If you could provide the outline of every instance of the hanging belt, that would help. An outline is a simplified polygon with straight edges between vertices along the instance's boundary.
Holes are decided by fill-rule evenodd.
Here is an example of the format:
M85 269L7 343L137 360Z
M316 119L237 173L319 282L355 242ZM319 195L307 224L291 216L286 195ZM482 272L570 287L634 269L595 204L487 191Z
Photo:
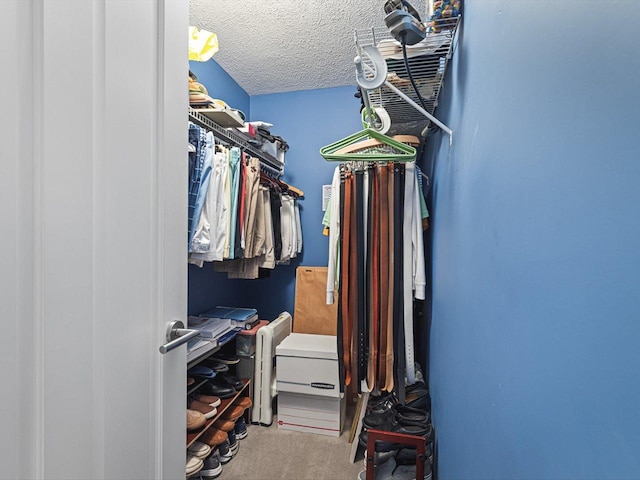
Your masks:
M368 275L369 283L369 333L368 337L369 341L367 379L368 391L375 389L378 348L379 324L379 229L379 206L378 183L379 177L376 169L370 167L369 174L369 182L370 186L369 191L369 213L368 220L370 233L368 250L369 254L368 266L370 275Z
M358 373L358 379L359 393L361 383L366 377L366 365L367 357L365 349L365 344L367 341L366 330L366 299L365 266L365 239L363 193L364 195L364 172L360 170L356 172L356 195L355 199L356 211L356 232L357 264L357 323Z
M365 326L363 351L366 355L364 369L365 388L368 392L372 391L374 386L375 380L372 376L373 371L372 364L374 353L372 344L373 326L373 307L372 303L374 299L372 290L373 284L374 259L373 254L373 243L374 225L372 215L374 201L372 187L372 183L373 175L370 167L367 167L364 178L365 188L364 195L365 203L364 207L365 211L365 217L364 226L366 239L365 258L365 273L364 275L366 298L364 326Z
M394 171L394 218L396 222L396 228L394 228L394 291L393 323L394 329L394 390L401 404L404 404L405 398L404 380L405 370L404 330L403 299L403 232L401 227L403 215L404 185L404 164L396 164Z
M352 299L353 295L351 290L353 281L351 269L351 242L352 232L351 223L352 201L352 176L350 172L346 172L344 180L343 222L341 227L342 237L342 244L340 260L341 265L340 278L341 291L340 294L340 302L342 306L343 322L343 360L345 372L345 377L344 381L345 385L350 385L351 381L351 376L352 326L353 318Z
M408 385L415 384L414 338L413 313L413 280L414 274L413 235L415 222L421 222L420 213L415 211L414 204L414 196L418 194L416 190L416 168L414 162L406 163L405 172L403 226L404 237L403 242L403 303L404 343L406 363L406 374Z
M344 337L343 333L344 323L343 316L346 312L343 309L343 299L346 294L347 289L342 287L345 285L342 268L342 264L336 266L339 273L338 295L337 316L337 351L341 364L339 370L339 376L340 392L344 394L345 378L344 343ZM342 165L340 168L340 186L339 190L340 200L340 206L339 213L340 217L339 222L340 228L344 229L344 212L345 198L344 171ZM344 255L344 231L342 229L339 240L340 245L338 258L342 259Z
M349 315L351 332L350 337L351 379L357 383L357 390L360 394L360 383L358 380L359 365L358 360L358 297L359 293L358 288L358 251L356 239L357 222L356 209L356 203L357 195L355 174L352 174L349 181L351 185L350 202L350 226L349 230L350 234L349 271L350 284L349 289Z
M388 173L388 204L389 254L389 283L387 309L387 331L386 350L385 385L384 390L391 392L394 386L393 376L394 360L393 328L394 284L394 262L395 258L394 247L395 242L394 213L394 164L387 165Z
M388 304L389 298L388 294L389 290L389 210L388 187L388 171L386 165L377 167L378 172L379 190L378 195L379 203L379 286L379 327L377 377L378 388L383 389L385 385L385 380L387 352Z

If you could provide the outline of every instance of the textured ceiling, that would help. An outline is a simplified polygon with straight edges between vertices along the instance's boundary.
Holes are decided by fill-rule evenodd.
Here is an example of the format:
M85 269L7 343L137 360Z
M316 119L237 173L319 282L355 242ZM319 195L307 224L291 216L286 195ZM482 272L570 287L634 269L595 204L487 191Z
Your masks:
M190 0L190 25L217 33L220 49L214 58L249 95L283 92L351 85L355 85L355 71L353 60L355 53L353 34L355 29L384 26L384 0L242 0ZM425 1L414 1L413 6L423 15Z

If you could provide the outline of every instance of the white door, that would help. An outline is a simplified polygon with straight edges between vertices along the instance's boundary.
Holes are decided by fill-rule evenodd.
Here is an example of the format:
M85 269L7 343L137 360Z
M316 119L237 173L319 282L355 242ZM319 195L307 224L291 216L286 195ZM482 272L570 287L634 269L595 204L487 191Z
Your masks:
M186 320L186 244L187 48L188 0L0 0L0 315L2 330L0 350L0 478L119 479L185 478L185 346L161 356L157 348L164 342L166 324L174 319Z

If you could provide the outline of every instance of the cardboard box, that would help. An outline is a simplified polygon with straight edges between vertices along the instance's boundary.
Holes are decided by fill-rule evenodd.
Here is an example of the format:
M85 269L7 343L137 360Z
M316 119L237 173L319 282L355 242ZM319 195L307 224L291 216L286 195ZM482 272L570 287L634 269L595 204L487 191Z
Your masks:
M344 399L340 391L336 337L331 335L321 335L292 333L276 347L276 380L278 395L278 428L334 436L340 436L344 415Z
M326 305L327 267L302 266L296 269L295 305L293 319L293 332L326 335L336 335L337 329L337 307L339 302L337 297L332 305Z
M286 392L325 396L336 398L340 396L340 390L336 338L336 336L292 333L276 347L276 364L277 386L278 392Z
M341 433L344 416L344 398L338 398L314 395L309 395L285 392L279 392L277 417L278 427L285 430L290 430L338 437Z

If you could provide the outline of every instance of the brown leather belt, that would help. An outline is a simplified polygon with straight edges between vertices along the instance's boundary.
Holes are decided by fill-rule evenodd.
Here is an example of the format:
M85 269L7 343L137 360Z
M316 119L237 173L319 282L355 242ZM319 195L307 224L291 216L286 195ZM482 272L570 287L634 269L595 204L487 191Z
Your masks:
M367 390L380 389L388 392L395 390L400 402L404 403L405 350L403 276L403 232L402 223L395 220L403 218L405 190L405 164L400 164L378 165L369 170L368 207L364 206L363 198L366 191L362 172L346 171L344 177L343 202L341 220L340 287L341 356L344 368L344 385L350 385L355 382L359 392L364 379Z
M389 280L388 291L386 327L386 352L385 381L383 390L392 391L394 384L394 360L393 337L393 316L394 294L395 283L394 280L394 237L395 233L394 222L394 164L387 165L388 175L388 188L387 192L388 204L388 224L389 240L388 247L389 269L388 276Z
M349 316L350 322L350 346L351 350L350 359L351 378L356 382L356 389L360 393L358 348L359 344L358 340L359 302L358 278L359 272L358 268L359 264L358 260L357 229L357 176L352 173L350 177L350 220L349 231L350 239L349 262L349 280L350 284L349 305L350 312Z

